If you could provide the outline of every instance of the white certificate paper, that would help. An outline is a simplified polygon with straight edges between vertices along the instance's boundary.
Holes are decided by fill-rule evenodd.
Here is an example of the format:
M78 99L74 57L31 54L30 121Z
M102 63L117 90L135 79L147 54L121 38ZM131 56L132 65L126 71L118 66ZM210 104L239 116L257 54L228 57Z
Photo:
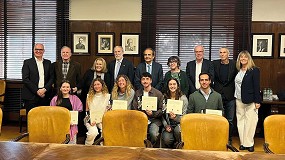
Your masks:
M112 109L113 110L127 110L127 101L125 100L113 100Z
M222 116L222 110L216 110L210 109L206 109L206 113L204 114L213 114Z
M70 111L71 118L71 122L70 123L74 125L77 125L78 123L78 111Z
M142 96L142 110L148 110L157 111L157 97Z
M167 103L166 112L167 113L173 112L175 114L182 115L182 113L183 101L179 100L177 100L167 99Z
M102 119L104 112L98 112L98 110L94 110L96 111L90 111L90 122L93 123L93 122L100 123L102 122Z

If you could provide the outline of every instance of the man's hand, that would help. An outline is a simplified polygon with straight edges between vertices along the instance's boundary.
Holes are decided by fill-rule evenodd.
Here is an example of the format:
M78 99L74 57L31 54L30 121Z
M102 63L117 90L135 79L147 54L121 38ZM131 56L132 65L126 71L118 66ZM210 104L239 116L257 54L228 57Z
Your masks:
M75 88L72 88L73 93L77 92L77 87L73 87Z
M38 89L37 93L38 97L39 95L42 99L45 95L46 89L44 88L40 88L42 89Z
M165 128L165 129L167 132L171 132L172 129L170 125L167 125Z
M171 119L175 119L176 118L176 114L175 114L172 112L169 113L169 118Z
M146 114L149 116L152 116L152 111L150 110L146 110Z

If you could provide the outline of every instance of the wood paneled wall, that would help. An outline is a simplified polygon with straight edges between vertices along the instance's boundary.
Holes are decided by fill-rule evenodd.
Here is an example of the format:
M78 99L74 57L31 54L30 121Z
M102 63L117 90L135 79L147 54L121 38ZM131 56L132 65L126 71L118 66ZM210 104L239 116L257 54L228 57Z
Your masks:
M254 61L256 65L260 68L261 74L261 90L265 87L269 87L273 89L273 94L275 94L281 90L285 90L285 59L278 58L279 52L279 33L285 33L285 22L264 22L254 21L256 22L252 22L252 33L274 33L274 37L273 46L274 48L273 59L267 59L255 58Z
M98 56L97 53L96 36L96 32L114 32L115 34L115 46L120 44L121 39L120 34L123 33L141 33L141 22L120 22L116 21L112 22L108 21L109 22L101 21L70 21L70 31L73 32L90 32L91 39L90 37L91 43L90 41L91 46L90 47L91 55L85 56L79 55L81 56L74 55L73 54L72 59L82 64L82 75L84 74L87 69L91 68L95 59L99 57L103 57L106 61L107 63L113 60L114 60L114 56L111 54L109 54L105 56ZM124 57L132 62L133 62L134 66L137 66L141 61L141 56L124 55ZM69 42L71 48L71 42Z

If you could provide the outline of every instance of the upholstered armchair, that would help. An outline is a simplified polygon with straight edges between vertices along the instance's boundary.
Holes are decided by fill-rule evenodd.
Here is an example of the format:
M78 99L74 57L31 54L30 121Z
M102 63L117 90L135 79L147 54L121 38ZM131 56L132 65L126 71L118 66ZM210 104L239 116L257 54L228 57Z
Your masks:
M147 137L148 119L146 115L142 112L134 110L113 110L105 113L102 120L102 137L95 141L95 144L100 144L102 141L104 146L118 146L139 147L152 147L151 142L146 139Z
M181 137L182 141L178 144L177 148L181 149L194 150L198 150L221 151L225 151L229 148L233 151L238 152L238 150L232 146L227 144L228 142L229 129L229 125L227 119L221 116L217 115L206 114L192 113L193 114L188 114L183 116L180 123L181 125Z
M6 81L4 80L0 80L0 108L4 109L3 108L5 95L6 83Z
M12 141L18 141L23 138L27 136L28 136L29 142L50 143L68 143L70 139L70 134L69 136L70 128L70 123L71 119L70 117L70 113L68 109L62 107L40 106L30 110L28 114L28 123L27 121L28 127L28 132L23 134Z
M267 153L274 154L272 153L281 154L285 154L285 122L285 115L271 115L267 117L266 117L264 121L264 140L265 138L264 149L265 153Z

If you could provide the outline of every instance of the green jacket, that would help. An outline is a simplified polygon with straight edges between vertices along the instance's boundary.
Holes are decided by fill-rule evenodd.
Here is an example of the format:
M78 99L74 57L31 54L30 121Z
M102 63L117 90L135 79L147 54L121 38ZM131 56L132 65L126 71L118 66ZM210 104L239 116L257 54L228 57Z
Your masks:
M179 74L180 88L184 95L185 94L188 98L189 87L189 83L188 78L186 74L186 72L185 72L181 70L180 70ZM171 75L171 71L168 71L165 75L165 77L163 83L163 91L161 92L165 93L165 90L166 92L168 86L167 85L168 80L172 77Z
M191 94L190 93L188 106L187 113L201 113L202 109L207 109L222 110L223 112L223 106L222 99L221 95L218 92L214 91L211 87L211 92L209 96L208 100L207 102L205 98L203 95L200 90L195 91L195 92Z

